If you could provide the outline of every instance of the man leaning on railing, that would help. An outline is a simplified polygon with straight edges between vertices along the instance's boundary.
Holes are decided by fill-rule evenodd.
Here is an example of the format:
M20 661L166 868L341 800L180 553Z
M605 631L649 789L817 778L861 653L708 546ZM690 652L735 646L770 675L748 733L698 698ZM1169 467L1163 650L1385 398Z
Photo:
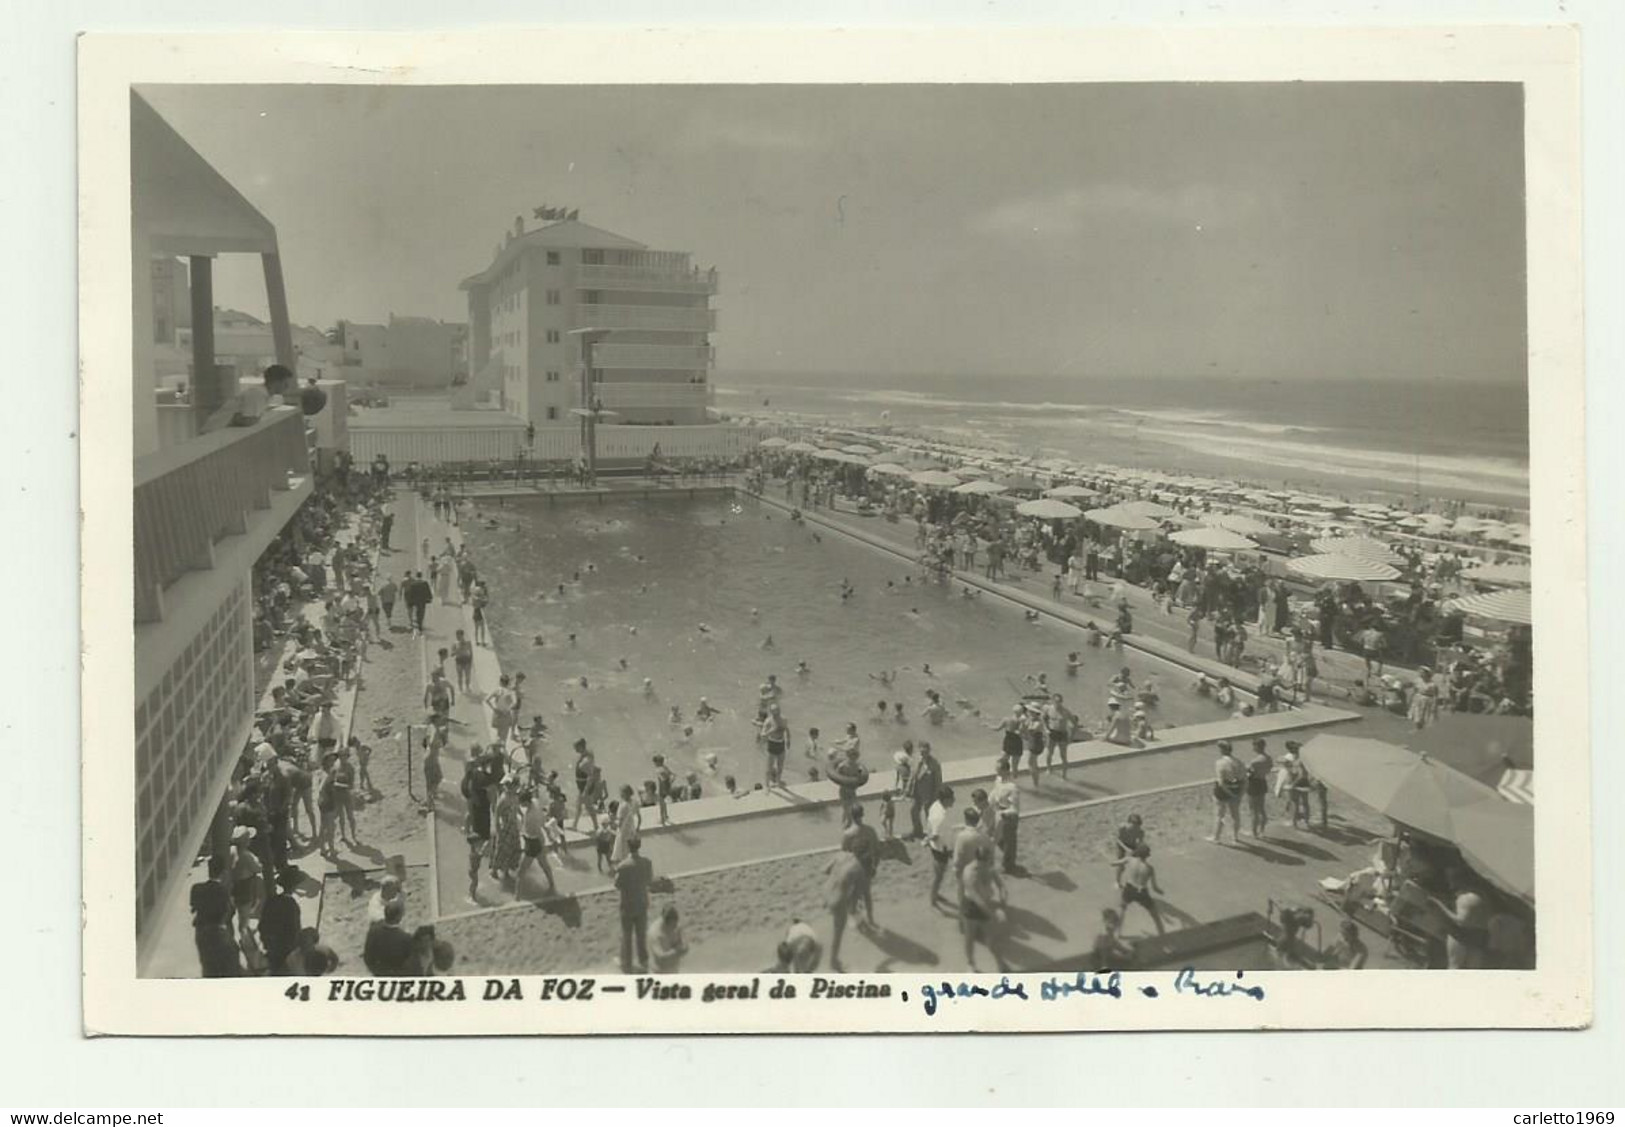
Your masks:
M252 385L242 388L210 415L201 428L200 433L209 433L229 426L244 427L255 425L268 409L285 405L286 398L295 391L295 376L286 366L274 364L264 370L262 388Z

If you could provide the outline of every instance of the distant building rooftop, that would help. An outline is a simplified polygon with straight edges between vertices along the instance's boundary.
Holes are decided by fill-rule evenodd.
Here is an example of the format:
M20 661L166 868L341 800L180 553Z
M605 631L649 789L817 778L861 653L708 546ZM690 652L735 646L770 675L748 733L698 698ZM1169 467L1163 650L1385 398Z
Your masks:
M483 271L464 280L458 288L465 289L490 282L519 254L528 249L538 247L647 250L647 245L576 220L565 220L551 223L508 240L490 265Z

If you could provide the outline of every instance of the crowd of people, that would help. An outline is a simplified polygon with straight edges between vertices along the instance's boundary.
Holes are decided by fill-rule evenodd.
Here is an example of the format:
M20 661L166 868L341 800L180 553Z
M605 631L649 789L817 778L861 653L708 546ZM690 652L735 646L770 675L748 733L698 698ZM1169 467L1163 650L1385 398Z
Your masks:
M340 693L358 678L370 638L380 637L384 600L376 567L377 552L388 545L394 517L386 477L352 473L347 465L321 483L252 570L256 644L274 665L270 684L206 845L208 876L192 888L191 907L197 952L205 977L328 973L338 958L303 921L297 890L306 878L295 862L306 852L335 857L338 843L358 844L355 808L378 793L370 773L371 747L347 731L335 711Z

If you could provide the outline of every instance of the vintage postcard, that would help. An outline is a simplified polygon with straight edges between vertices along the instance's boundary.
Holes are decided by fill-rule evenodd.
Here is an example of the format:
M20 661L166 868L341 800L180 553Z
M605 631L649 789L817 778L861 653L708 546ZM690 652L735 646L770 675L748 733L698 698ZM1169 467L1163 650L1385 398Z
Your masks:
M1577 34L1566 28L1241 31L1142 28L1089 33L519 30L451 35L86 36L81 42L85 1024L91 1034L545 1034L1578 1026L1592 1014Z

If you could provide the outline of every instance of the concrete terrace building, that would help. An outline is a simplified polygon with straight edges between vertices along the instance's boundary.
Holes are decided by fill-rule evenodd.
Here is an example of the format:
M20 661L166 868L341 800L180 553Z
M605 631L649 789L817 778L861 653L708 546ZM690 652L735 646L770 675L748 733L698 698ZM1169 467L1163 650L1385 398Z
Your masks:
M219 362L214 333L212 269L214 257L232 252L260 256L270 312L266 345L282 364L295 364L275 227L138 95L131 94L133 341L134 804L136 921L143 954L154 922L180 897L199 845L215 824L222 797L252 725L256 698L251 579L253 565L312 491L311 444L304 415L297 407L264 407L249 424L207 429L201 424L234 399L238 391L236 366ZM175 258L187 259L192 384L185 402L160 386L155 325L161 315L177 328Z
M709 421L713 359L710 335L716 328L716 312L709 305L718 283L716 269L698 270L687 252L654 250L641 243L573 219L552 222L528 232L518 218L486 269L460 283L468 295L471 376L475 387L496 389L503 410L539 428L571 425L573 408L602 407L605 420L616 424L698 425ZM592 402L582 402L582 339L572 331L606 329L609 335L593 349Z
M342 360L346 378L353 382L392 387L447 388L467 373L467 325L415 316L391 316L387 324L342 321Z

